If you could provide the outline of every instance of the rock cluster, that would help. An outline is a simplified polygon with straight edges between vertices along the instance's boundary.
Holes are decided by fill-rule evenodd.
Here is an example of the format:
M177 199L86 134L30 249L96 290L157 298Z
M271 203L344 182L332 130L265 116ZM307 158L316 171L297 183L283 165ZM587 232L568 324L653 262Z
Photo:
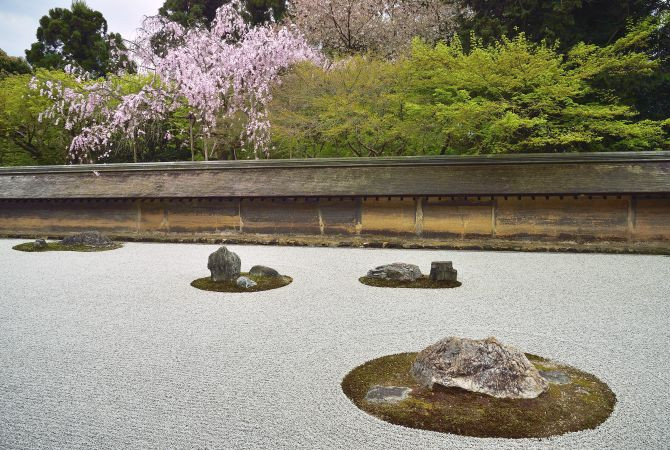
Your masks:
M234 281L237 286L245 289L249 289L258 286L256 282L250 278L245 276L241 276L241 259L236 253L229 251L224 245L216 251L209 255L208 264L208 268L211 272L211 277L214 282L230 282ZM282 276L276 270L265 266L257 265L252 267L249 274L251 276L278 277Z
M548 383L521 351L504 345L494 338L476 340L454 337L448 337L430 346L419 353L411 369L411 374L419 384L431 388L436 384L446 387L455 387L500 398L525 399L535 398L548 389Z
M388 280L409 281L414 281L422 277L421 269L416 265L404 263L393 263L377 267L369 271L367 275L368 277Z
M213 281L221 282L237 280L240 276L241 270L241 261L238 255L230 251L224 246L223 246L209 256L207 268L211 271L211 277Z
M103 234L97 231L89 231L80 233L64 238L61 242L61 244L66 245L83 245L95 247L104 247L113 245L113 241Z

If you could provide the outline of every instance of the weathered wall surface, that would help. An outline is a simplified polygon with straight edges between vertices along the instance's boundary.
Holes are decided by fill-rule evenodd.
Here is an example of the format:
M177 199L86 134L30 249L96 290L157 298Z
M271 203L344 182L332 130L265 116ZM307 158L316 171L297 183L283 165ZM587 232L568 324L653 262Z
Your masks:
M589 154L580 164L579 155L568 158L535 157L526 163L518 158L478 159L415 159L396 161L340 161L336 165L321 161L280 163L203 166L191 165L174 167L165 165L108 167L99 176L80 168L52 168L0 169L0 236L56 236L92 229L130 238L175 238L199 235L229 237L263 235L297 235L328 239L335 237L395 239L400 242L428 240L434 243L462 241L495 242L572 242L571 249L594 242L612 242L625 249L626 243L651 243L670 252L670 153L596 158ZM551 181L543 192L541 188L541 176ZM240 182L232 193L227 191L237 178ZM523 178L535 173L530 184Z
M93 229L111 233L134 234L138 236L212 234L227 236L243 233L312 235L317 236L390 236L411 238L488 239L562 241L646 241L665 242L670 249L670 197L639 197L626 196L509 198L495 197L485 199L405 198L329 199L188 199L56 200L0 201L0 235L57 235Z

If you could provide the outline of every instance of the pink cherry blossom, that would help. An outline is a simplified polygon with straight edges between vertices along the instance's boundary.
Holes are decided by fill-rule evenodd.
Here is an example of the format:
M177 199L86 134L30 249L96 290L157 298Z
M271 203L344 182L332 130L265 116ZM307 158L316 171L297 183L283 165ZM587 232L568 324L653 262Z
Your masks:
M269 153L269 124L266 107L271 99L271 88L283 70L300 61L323 62L321 54L307 44L302 34L295 27L270 24L250 28L244 21L240 0L235 0L219 8L210 28L185 29L178 24L157 16L146 18L136 40L130 50L133 60L147 81L137 93L124 94L113 76L100 80L89 80L85 74L74 73L79 82L76 88L56 83L31 81L31 86L53 101L53 105L42 114L42 118L63 122L63 126L74 133L69 149L71 161L91 161L107 157L120 138L134 142L148 124L167 117L181 107L186 107L190 112L189 116L198 127L202 139L211 138L222 123L241 114L247 119L240 140L251 147L255 158ZM158 38L170 44L165 51L156 54L154 44Z

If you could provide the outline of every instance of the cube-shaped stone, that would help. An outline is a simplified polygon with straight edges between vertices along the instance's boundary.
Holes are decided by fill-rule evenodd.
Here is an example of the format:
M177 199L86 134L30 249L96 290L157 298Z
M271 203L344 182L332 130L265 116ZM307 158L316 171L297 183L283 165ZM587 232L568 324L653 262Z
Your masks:
M452 262L450 261L437 261L437 262L431 262L430 279L434 281L457 281L457 270L453 269Z

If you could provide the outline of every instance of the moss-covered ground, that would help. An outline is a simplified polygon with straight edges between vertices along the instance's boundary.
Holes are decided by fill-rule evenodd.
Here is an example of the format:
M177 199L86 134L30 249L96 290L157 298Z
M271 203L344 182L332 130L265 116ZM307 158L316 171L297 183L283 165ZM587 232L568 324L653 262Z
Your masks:
M616 401L615 395L607 385L592 375L571 367L528 354L529 360L540 370L559 370L569 375L572 381L567 384L550 384L549 390L535 399L502 399L454 388L436 387L432 390L418 385L410 375L410 368L417 354L413 352L380 357L354 369L343 379L342 386L344 392L356 406L374 416L391 423L413 428L477 437L524 438L542 438L582 430L595 428L607 420L614 408ZM410 387L412 392L407 399L395 404L369 403L363 399L373 385Z
M258 284L251 288L243 288L237 285L235 280L224 282L217 282L212 280L211 277L206 277L195 280L191 283L191 286L203 290L217 292L239 293L244 292L256 292L280 288L289 284L293 281L291 277L287 276L271 277L252 275L245 273L241 273L241 276L246 276L254 281Z
M414 281L405 281L382 279L365 276L358 279L363 284L376 287L401 288L439 289L460 287L462 283L458 281L433 281L428 276L424 276Z
M20 244L13 247L14 250L26 252L37 252L60 251L87 252L97 252L113 250L123 247L123 245L119 243L113 243L112 245L104 246L73 245L65 245L59 242L48 242L46 247L37 247L34 242L28 242L26 243Z

